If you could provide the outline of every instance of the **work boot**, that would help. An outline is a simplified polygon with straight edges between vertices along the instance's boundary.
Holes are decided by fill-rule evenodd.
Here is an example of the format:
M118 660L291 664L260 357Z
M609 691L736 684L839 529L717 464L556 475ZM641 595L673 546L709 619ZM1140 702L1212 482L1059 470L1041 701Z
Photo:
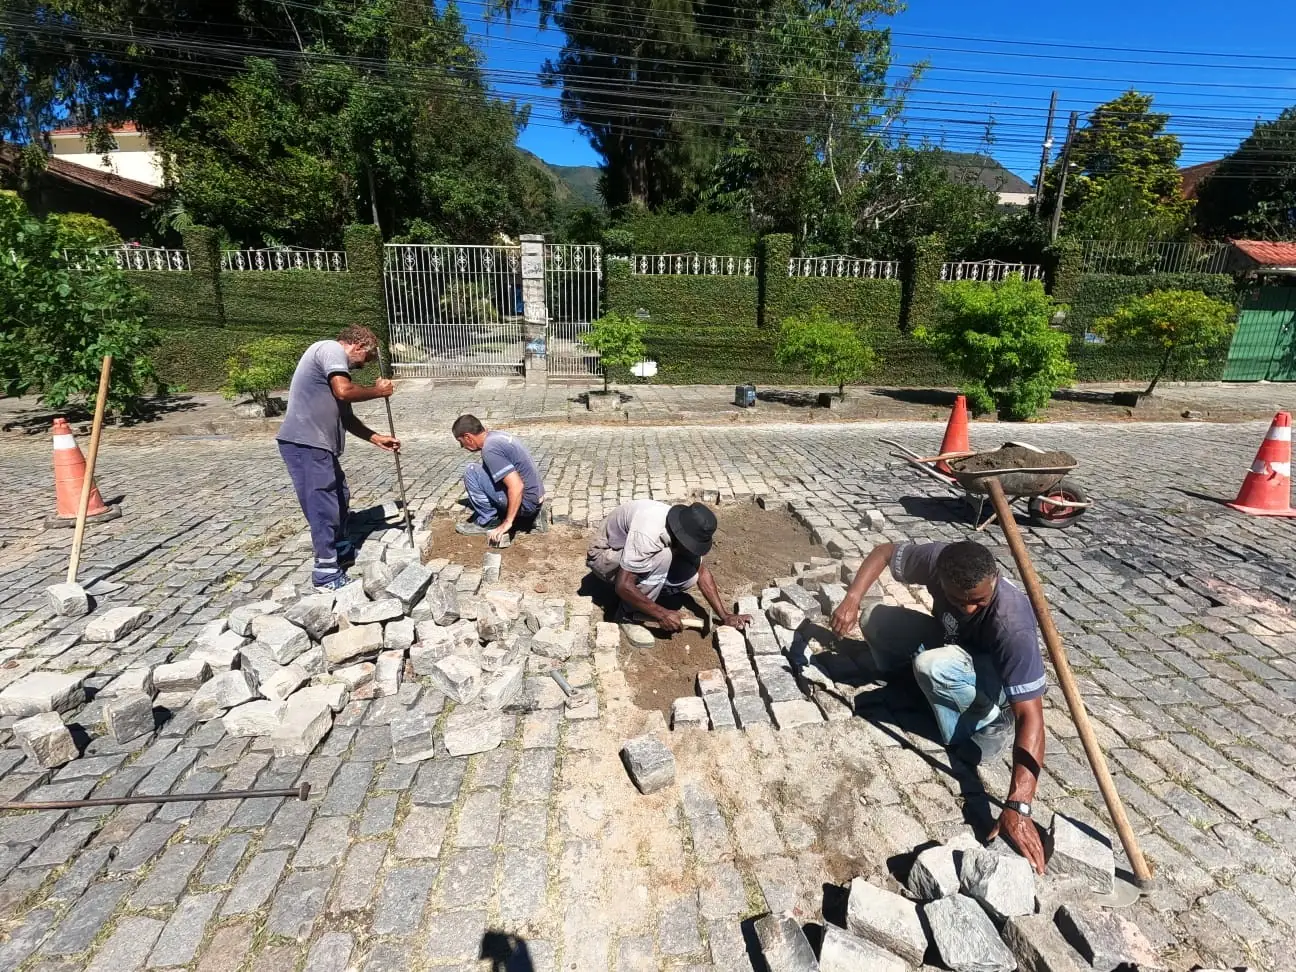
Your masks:
M473 520L469 520L458 523L455 527L455 533L467 536L476 536L487 535L499 526L502 521L497 518L484 525L480 524Z
M552 522L552 510L547 499L544 499L541 503L537 511L531 531L532 533L543 534L549 532Z
M994 721L973 733L969 739L953 747L954 755L973 766L989 763L998 758L1010 747L1015 737L1015 721L1010 710L1005 707L1001 707L998 715Z
M333 593L345 586L356 581L344 572L331 579L321 583L314 584L314 592L320 594L329 593Z

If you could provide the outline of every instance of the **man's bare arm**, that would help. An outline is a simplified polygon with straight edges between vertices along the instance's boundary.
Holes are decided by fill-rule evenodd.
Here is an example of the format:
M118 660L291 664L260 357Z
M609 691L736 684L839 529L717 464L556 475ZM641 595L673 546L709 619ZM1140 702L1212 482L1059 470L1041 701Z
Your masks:
M381 398L390 397L394 390L394 385L389 379L379 378L373 386L365 386L354 383L348 376L339 374L332 376L329 380L331 392L339 402L350 403L362 402Z
M742 630L750 619L749 616L736 614L728 610L722 599L715 581L714 576L705 564L700 564L698 574L698 587L722 624Z
M852 581L845 597L832 616L832 629L838 637L855 637L859 617L860 607L864 596L881 575L890 562L895 550L895 544L888 542L874 547L867 556Z
M1014 744L1012 774L1008 800L1026 803L1032 802L1036 792L1039 774L1044 764L1045 740L1042 698L1011 704L1016 723ZM1040 874L1045 870L1044 852L1035 823L1010 808L1004 808L990 836L991 840L1002 832L1031 863Z

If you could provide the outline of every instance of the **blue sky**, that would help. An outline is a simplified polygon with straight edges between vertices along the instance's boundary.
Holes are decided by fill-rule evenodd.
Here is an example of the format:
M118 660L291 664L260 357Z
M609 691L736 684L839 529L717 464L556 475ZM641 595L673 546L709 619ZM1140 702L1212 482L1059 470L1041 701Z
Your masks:
M1183 166L1220 157L1235 148L1258 117L1272 118L1285 106L1296 105L1296 3L1291 0L1242 9L1208 0L1093 0L1083 5L1035 5L918 0L891 22L897 62L908 65L925 59L930 66L910 98L910 135L942 141L950 150L975 151L991 118L995 135L990 153L1030 181L1036 173L1050 90L1061 93L1054 145L1060 148L1069 110L1086 111L1131 87L1156 96L1157 105L1172 115L1171 129L1184 141ZM575 129L563 126L556 117L555 90L542 88L535 79L545 58L556 55L563 41L560 30L539 31L534 11L515 16L510 24L484 22L481 0L460 0L461 10L498 92L524 102L540 98L521 145L556 164L597 164L599 158Z

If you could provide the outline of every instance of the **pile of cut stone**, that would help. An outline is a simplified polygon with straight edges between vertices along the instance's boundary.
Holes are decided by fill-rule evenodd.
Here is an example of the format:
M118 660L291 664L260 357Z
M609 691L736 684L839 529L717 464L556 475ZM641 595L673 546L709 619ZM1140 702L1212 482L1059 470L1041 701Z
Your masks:
M1104 907L1101 896L1112 894L1116 882L1111 839L1058 813L1052 820L1048 877L1038 878L1029 862L999 841L983 848L970 833L918 852L908 875L905 894L896 893L860 877L850 882L845 929L826 922L818 959L797 922L788 916L767 915L755 924L770 972L903 972L933 959L954 972L1074 972L1125 969L1153 972L1167 968L1135 923Z
M777 579L758 595L738 598L736 612L752 617L744 632L722 626L715 631L715 642L723 668L700 672L697 681L697 695L675 699L672 706L671 729L700 728L731 729L771 723L781 730L851 716L850 702L836 688L835 681L849 681L855 673L847 656L827 652L813 633L828 637L827 621L843 599L860 561L816 557L808 563L794 565L794 575Z
M496 748L507 733L503 713L565 707L571 720L598 717L592 663L591 603L582 598L570 608L563 598L541 598L482 584L482 572L442 559L425 564L396 530L367 542L352 573L359 579L334 593L299 596L291 585L276 587L275 598L242 605L205 626L183 658L156 666L128 668L101 690L103 724L116 742L125 742L155 730L155 708L174 712L187 705L200 720L219 719L232 736L269 736L277 755L308 755L328 735L336 714L352 700L394 697L390 725L394 759L408 763L444 753L460 756ZM22 747L43 766L55 767L78 757L78 749L61 717L84 703L87 673L31 673L0 692L0 714L20 717L13 730ZM399 705L401 682L422 677L439 691L423 693L415 706ZM574 705L548 672L562 668L580 700ZM454 710L440 719L447 700Z

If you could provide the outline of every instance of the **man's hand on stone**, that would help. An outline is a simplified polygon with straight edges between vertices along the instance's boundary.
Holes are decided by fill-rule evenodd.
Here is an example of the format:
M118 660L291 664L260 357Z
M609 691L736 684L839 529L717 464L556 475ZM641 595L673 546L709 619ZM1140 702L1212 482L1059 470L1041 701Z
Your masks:
M493 546L500 544L503 539L507 536L512 528L512 523L505 522L490 532L487 537L488 544Z
M678 611L664 610L658 616L657 621L661 629L669 633L676 633L683 630L683 625L681 616Z
M1013 845L1032 865L1038 874L1045 873L1045 855L1038 831L1033 821L1009 808L1004 808L989 835L990 841L1001 834L1009 840Z
M725 614L722 619L722 624L742 631L752 620L751 616L747 615L733 614Z
M858 601L847 595L834 612L831 619L832 630L837 637L855 637L859 618L860 606Z

